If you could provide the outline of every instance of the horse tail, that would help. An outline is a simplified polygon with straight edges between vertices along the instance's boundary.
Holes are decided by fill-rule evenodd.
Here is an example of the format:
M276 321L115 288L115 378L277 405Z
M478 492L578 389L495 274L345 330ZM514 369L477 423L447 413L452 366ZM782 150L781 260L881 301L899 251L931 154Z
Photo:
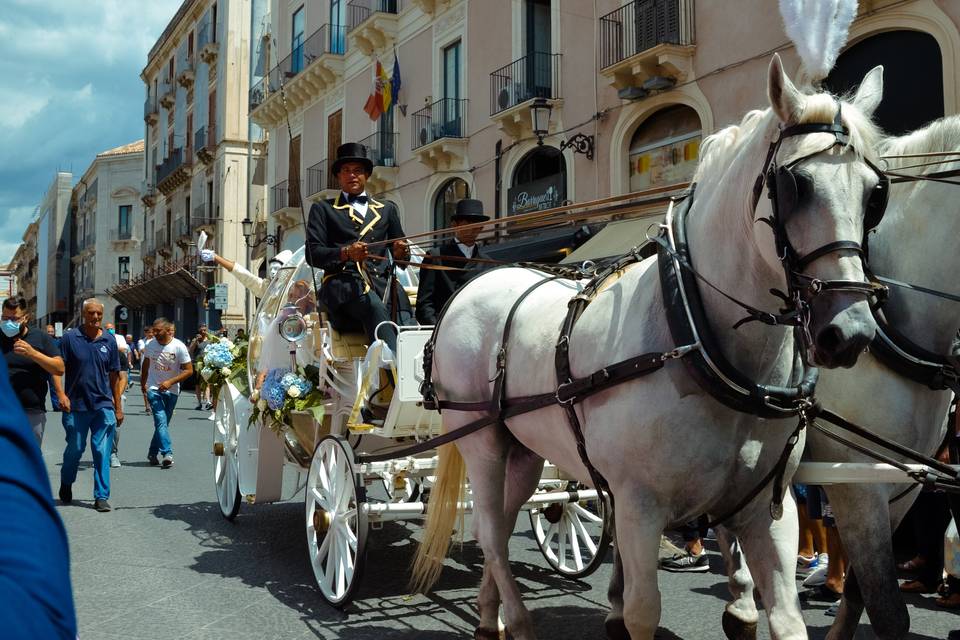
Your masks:
M464 496L464 485L466 478L466 468L462 455L453 443L439 447L435 485L430 493L424 533L412 565L411 589L415 592L428 592L439 578L444 560L448 553L455 526L459 520L458 531L463 532L464 518L463 506Z

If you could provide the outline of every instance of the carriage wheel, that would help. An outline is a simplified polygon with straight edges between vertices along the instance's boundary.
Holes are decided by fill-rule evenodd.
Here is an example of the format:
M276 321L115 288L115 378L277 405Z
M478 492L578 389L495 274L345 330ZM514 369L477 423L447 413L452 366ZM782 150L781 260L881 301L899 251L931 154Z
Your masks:
M214 422L213 448L214 458L214 480L221 514L228 520L233 520L239 512L241 501L239 486L238 440L238 428L233 400L228 388L224 388L217 405Z
M595 571L605 559L611 540L607 525L608 507L603 499L577 501L544 505L529 511L531 527L541 551L550 566L562 575L576 579L586 577ZM572 485L568 490L576 490L577 486Z
M331 435L322 439L316 448L310 468L306 488L306 528L308 551L316 580L324 599L334 607L341 608L349 604L360 582L365 561L365 546L368 527L366 514L363 509L364 493L353 464L354 454L348 442L340 436Z

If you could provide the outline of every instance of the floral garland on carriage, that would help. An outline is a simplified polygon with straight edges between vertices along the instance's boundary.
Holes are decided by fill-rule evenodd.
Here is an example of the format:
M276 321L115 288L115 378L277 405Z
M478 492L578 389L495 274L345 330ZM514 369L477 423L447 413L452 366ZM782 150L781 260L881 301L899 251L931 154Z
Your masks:
M288 368L272 368L267 372L259 389L254 389L249 396L253 406L248 424L253 425L263 417L266 425L279 436L291 426L291 412L309 412L317 422L323 421L324 413L324 403L328 398L319 385L319 369L311 364L306 367L297 367L296 373Z
M247 357L248 343L244 341L233 342L214 336L208 336L209 342L197 359L196 366L200 373L199 385L202 392L210 388L212 401L216 403L223 385L230 381L244 396L248 391L247 368Z

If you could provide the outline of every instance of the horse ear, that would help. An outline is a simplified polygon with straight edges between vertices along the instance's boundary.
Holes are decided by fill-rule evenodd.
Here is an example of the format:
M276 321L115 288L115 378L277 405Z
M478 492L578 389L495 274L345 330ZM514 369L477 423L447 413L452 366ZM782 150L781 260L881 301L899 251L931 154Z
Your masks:
M782 122L787 123L796 121L801 113L803 105L803 96L786 75L779 54L774 54L768 69L768 98L774 111Z
M882 99L883 89L883 66L880 65L873 68L864 78L857 90L853 103L858 108L868 117L872 116Z

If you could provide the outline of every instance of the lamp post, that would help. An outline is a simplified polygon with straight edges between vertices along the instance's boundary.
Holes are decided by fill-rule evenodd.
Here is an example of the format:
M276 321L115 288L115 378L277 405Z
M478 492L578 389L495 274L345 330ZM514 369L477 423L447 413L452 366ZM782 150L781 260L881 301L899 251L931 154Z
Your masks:
M538 145L543 145L543 139L549 132L549 125L552 109L552 105L544 98L538 97L530 105L533 134L538 137Z
M245 218L241 223L242 227L242 231L245 241L246 247L254 248L266 243L267 245L276 247L278 244L278 237L275 235L265 235L263 239L259 241L251 242L251 237L254 232L254 222L248 218Z
M130 278L130 273L128 263L123 262L120 267L119 278L121 284L129 284Z

